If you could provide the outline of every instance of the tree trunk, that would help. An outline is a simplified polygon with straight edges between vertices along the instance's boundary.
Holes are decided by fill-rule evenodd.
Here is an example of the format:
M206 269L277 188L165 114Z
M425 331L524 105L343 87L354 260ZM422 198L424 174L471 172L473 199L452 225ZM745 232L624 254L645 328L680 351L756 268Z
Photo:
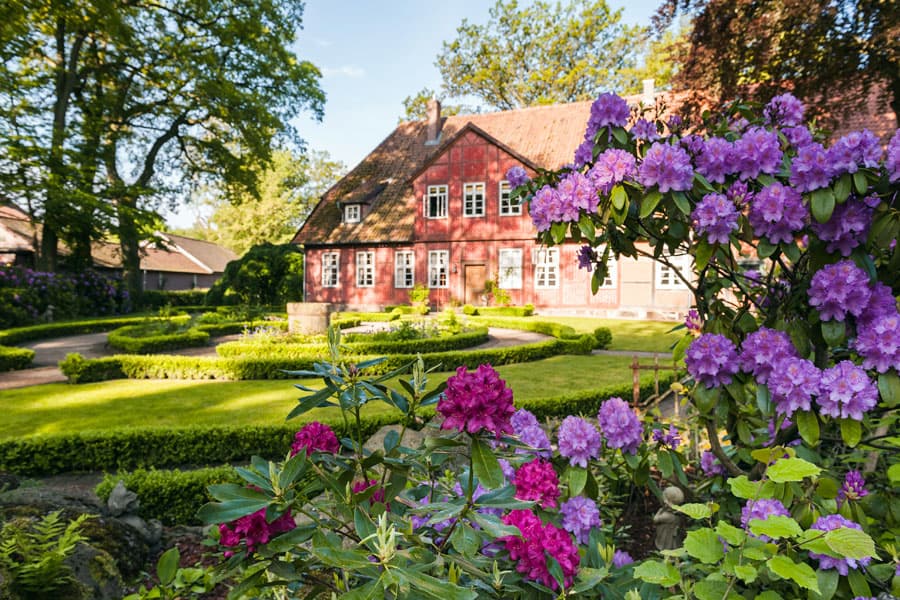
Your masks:
M133 306L138 307L141 303L143 291L142 279L140 267L140 250L138 229L134 214L135 208L133 200L123 197L116 201L118 219L119 225L118 229L123 268L123 279Z

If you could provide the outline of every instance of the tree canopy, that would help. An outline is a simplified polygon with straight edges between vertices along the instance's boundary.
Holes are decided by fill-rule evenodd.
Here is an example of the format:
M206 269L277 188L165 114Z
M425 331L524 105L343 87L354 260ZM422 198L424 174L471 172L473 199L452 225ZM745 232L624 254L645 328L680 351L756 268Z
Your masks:
M815 109L838 104L851 108L875 86L885 84L887 97L896 115L900 115L900 11L895 2L879 0L737 0L730 2L707 0L665 0L654 20L657 31L665 30L679 14L693 18L689 42L678 57L681 67L675 79L676 88L702 92L715 101L723 102L741 96L764 100L790 89Z

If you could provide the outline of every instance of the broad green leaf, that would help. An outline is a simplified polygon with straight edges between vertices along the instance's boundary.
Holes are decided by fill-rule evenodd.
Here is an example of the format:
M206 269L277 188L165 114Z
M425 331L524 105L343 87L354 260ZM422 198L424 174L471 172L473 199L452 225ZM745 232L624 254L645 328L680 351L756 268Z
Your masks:
M720 574L717 573L709 576L705 579L697 582L692 589L693 595L698 600L721 600L728 597L729 586L728 582L723 579Z
M777 245L770 243L766 238L760 238L758 244L757 249L757 253L760 258L768 258L774 254L778 247Z
M757 535L765 535L771 538L776 539L786 538L798 536L802 533L802 529L796 521L790 517L773 515L764 520L758 519L750 519L749 526L751 532Z
M850 194L852 187L852 183L850 174L846 173L837 180L834 185L834 195L837 203L844 203Z
M713 255L716 246L703 239L698 242L695 252L695 262L697 271L701 271L705 269Z
M765 591L755 596L753 600L784 600L784 598L778 593L771 591Z
M696 406L703 414L707 414L713 411L719 400L721 392L721 388L707 388L704 384L700 383L696 387L693 395Z
M757 498L759 494L761 482L757 481L750 481L745 474L728 480L727 480L732 492L736 497L746 499Z
M685 216L689 216L691 213L691 207L686 195L680 191L673 191L672 196L673 200L676 206Z
M673 361L680 362L684 358L687 347L689 346L693 339L693 335L687 334L680 339L673 350L672 355Z
M859 195L864 195L868 190L868 182L864 172L858 171L853 174L853 181L854 187L856 191Z
M900 463L892 464L888 469L888 477L890 482L892 486L900 485Z
M821 472L821 468L801 458L793 458L781 459L767 469L767 474L770 479L776 483L795 482L803 481L805 477L815 477Z
M834 347L840 345L844 340L846 332L845 322L841 321L832 320L828 321L822 322L821 327L823 336L828 345Z
M686 515L696 520L705 519L711 517L713 513L719 509L718 505L714 503L709 504L693 503L688 503L678 506L672 506L673 509Z
M823 477L818 480L816 490L819 496L825 499L833 499L837 497L840 487L837 481L830 477Z
M579 569L575 583L570 589L572 594L579 594L593 589L609 575L609 571L607 567L599 568L583 567Z
M285 420L290 420L311 410L318 407L329 406L328 398L332 395L332 390L326 387L311 395L302 398L298 400L298 405L292 409Z
M834 569L819 569L817 572L817 578L819 586L819 594L813 593L812 596L815 600L831 600L835 594L839 583L839 573Z
M785 555L778 555L769 559L766 564L770 571L783 578L790 579L805 589L810 589L817 592L819 591L818 582L815 571L808 565L803 563L796 563Z
M160 584L164 586L168 585L174 580L180 561L180 554L178 548L174 546L161 555L157 564L157 573Z
M646 194L642 200L639 214L640 218L645 218L651 215L657 207L663 196L657 189Z
M409 569L401 569L398 573L408 580L413 587L428 596L437 600L474 600L477 596L477 592L470 589L466 589L442 579L438 579L432 576ZM413 593L412 597L416 597L418 594Z
M471 449L474 472L482 486L488 489L494 489L500 487L504 481L504 476L498 460L491 449L480 439L477 438L473 440Z
M745 583L749 584L754 582L758 575L758 571L753 565L736 565L734 568L735 575Z
M854 596L871 597L872 593L865 576L861 570L851 569L848 574L848 581Z
M481 540L479 534L472 529L468 524L460 523L453 532L449 540L454 549L464 556L471 558L481 548Z
M878 376L878 388L882 400L889 408L893 408L900 404L900 378L895 371L889 371Z
M499 517L492 515L476 512L469 512L469 516L484 530L493 537L514 536L521 535L517 527L503 524Z
M556 244L562 244L565 240L567 229L567 224L563 222L556 222L551 225L550 233L553 240Z
M818 444L820 433L820 429L817 416L812 411L801 411L794 414L796 419L801 437L810 447L814 447Z
M683 547L690 555L704 563L709 564L714 564L721 560L724 556L724 549L716 533L711 528L702 528L687 533L684 542Z
M627 193L622 185L617 185L612 188L610 197L613 207L618 210L622 210L628 202L628 197Z
M855 447L861 439L862 433L861 423L851 418L845 418L840 420L841 436L844 442L851 447Z
M379 600L383 599L385 594L384 585L381 578L379 578L339 596L340 600Z
M624 128L620 127L612 127L612 133L613 137L622 145L627 145L628 141L628 136Z
M362 551L336 548L326 545L318 545L314 543L310 547L310 551L320 560L324 563L329 566L347 569L354 569L370 567L373 565L368 558L369 550L364 548Z
M578 222L579 228L583 236L592 243L596 241L596 232L594 224L590 216L586 214L581 216Z
M825 542L833 552L843 557L853 559L861 559L876 556L875 544L871 537L863 531L847 527L843 527L838 529L829 531L825 534Z
M668 479L673 474L673 467L672 458L668 451L662 449L658 454L658 467L663 477Z
M746 538L746 533L744 530L734 526L724 521L719 521L716 525L715 532L729 544L733 546L738 546L742 544Z
M566 471L566 476L569 483L569 490L570 496L575 496L580 494L584 488L587 481L587 470L579 467L573 467L569 466Z
M258 500L244 499L242 500L232 500L221 503L207 503L198 510L197 517L204 523L209 524L213 524L233 521L241 517L255 512L267 506L269 500Z
M666 587L671 587L679 584L681 580L681 575L678 569L672 564L652 560L648 560L638 565L634 570L634 577L641 580Z
M812 193L810 205L813 217L820 223L825 223L831 218L835 205L835 196L830 188L817 189Z

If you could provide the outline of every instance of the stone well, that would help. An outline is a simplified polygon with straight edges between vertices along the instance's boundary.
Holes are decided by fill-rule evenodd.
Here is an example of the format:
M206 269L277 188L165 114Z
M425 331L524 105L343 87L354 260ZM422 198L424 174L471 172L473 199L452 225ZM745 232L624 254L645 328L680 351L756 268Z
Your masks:
M288 325L289 332L307 335L326 333L334 306L330 303L304 302L296 302L294 303L287 303Z

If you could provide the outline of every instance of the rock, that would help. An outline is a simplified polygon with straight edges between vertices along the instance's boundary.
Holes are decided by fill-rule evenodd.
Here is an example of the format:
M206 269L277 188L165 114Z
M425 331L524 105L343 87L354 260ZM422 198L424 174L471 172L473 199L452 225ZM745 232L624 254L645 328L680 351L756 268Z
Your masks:
M139 531L130 525L125 523L120 519L99 516L88 520L82 525L82 532L92 546L103 550L115 559L117 568L126 579L131 579L141 573L146 567L146 563L150 554L150 545Z
M371 436L364 444L364 448L371 452L378 450L384 451L384 442L389 432L393 431L399 435L402 428L400 425L386 425L382 427ZM415 449L421 446L426 436L424 431L418 431L409 428L408 427L403 436L402 444L407 447Z
M101 600L118 600L124 596L122 577L116 565L116 561L105 551L84 543L79 543L72 554L65 559L64 563L71 568L81 594L78 598ZM68 594L60 597L69 598Z
M125 514L136 514L140 504L137 494L126 489L122 480L119 480L111 492L107 501L107 506L110 516L117 516Z
M0 492L8 491L17 489L19 487L20 483L19 479L14 474L6 472L0 472Z
M148 522L136 515L124 515L119 517L119 521L130 526L138 532L143 539L150 547L154 547L158 545L160 541L162 533L162 525L160 521L154 519Z

